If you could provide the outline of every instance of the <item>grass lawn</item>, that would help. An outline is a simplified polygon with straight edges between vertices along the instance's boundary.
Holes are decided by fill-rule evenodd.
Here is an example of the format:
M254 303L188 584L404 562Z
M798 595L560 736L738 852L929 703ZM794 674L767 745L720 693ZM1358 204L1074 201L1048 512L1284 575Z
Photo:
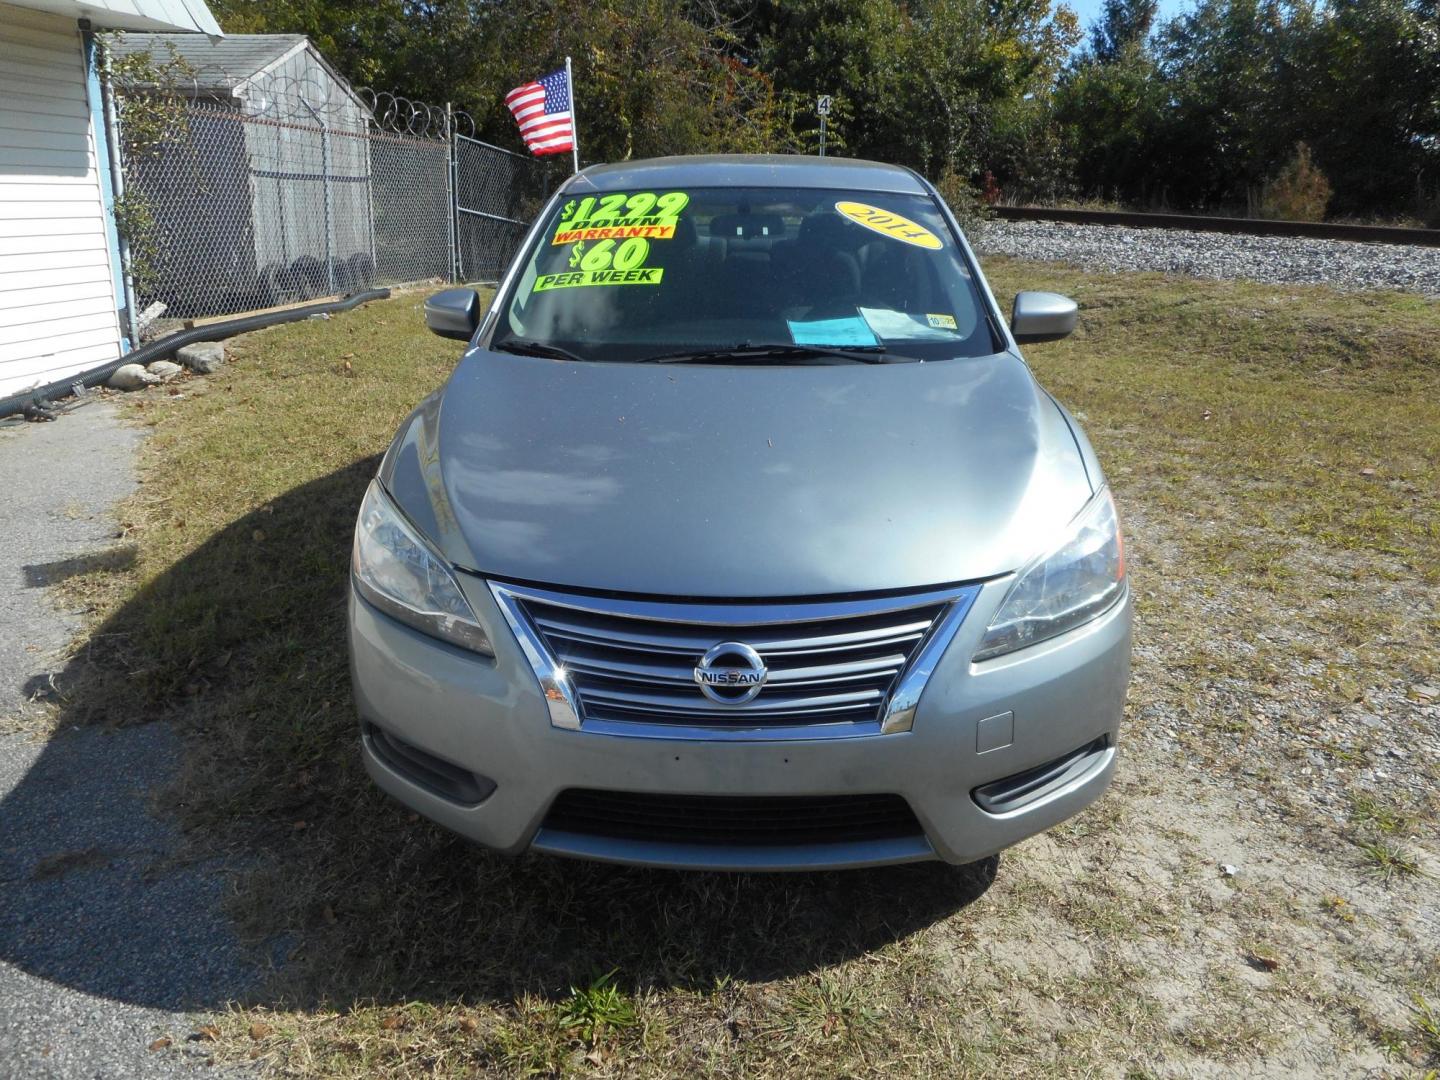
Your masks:
M224 373L126 399L154 432L143 454L143 490L122 512L138 563L69 583L96 614L67 674L61 720L124 723L170 716L187 736L182 778L165 797L198 853L235 856L234 919L262 954L285 950L276 975L219 1022L221 1058L258 1058L282 1074L334 1076L589 1075L1165 1075L1194 1069L1252 1074L1414 1074L1440 1065L1440 705L1429 696L1440 679L1440 307L1421 298L1120 275L994 260L987 265L1003 304L1020 288L1055 288L1082 302L1082 329L1070 340L1029 350L1040 379L1082 418L1107 469L1125 516L1138 609L1135 666L1120 774L1113 791L1081 817L960 878L933 868L777 877L669 873L484 855L374 791L359 764L342 629L351 524L364 486L403 415L447 376L458 348L423 331L418 294L237 339Z

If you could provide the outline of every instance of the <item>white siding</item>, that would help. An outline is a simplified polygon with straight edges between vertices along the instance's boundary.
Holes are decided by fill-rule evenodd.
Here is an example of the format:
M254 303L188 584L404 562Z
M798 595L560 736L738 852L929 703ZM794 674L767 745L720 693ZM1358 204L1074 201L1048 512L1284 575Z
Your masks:
M97 29L118 29L138 31L196 31L220 37L222 31L203 0L25 0L26 6L63 16L72 24L80 17L90 17Z
M0 3L0 397L73 374L119 356L119 332L101 188L87 98L81 41L74 20Z

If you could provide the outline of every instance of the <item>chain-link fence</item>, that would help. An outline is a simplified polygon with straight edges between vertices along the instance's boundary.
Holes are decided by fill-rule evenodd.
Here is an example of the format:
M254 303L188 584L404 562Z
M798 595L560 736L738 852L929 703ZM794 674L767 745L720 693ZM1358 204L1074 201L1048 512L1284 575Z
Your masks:
M170 318L217 315L313 298L375 285L433 279L494 280L504 270L528 222L544 200L550 181L543 164L459 135L446 138L449 125L419 134L383 131L365 108L311 110L312 119L295 119L295 110L277 111L268 100L258 116L251 102L188 100L174 107L166 136L124 153L125 195L121 216L140 308L162 301Z
M460 278L467 280L497 280L508 265L528 225L543 204L558 176L552 176L552 167L525 156L464 136L455 136L456 185L455 190L457 239Z

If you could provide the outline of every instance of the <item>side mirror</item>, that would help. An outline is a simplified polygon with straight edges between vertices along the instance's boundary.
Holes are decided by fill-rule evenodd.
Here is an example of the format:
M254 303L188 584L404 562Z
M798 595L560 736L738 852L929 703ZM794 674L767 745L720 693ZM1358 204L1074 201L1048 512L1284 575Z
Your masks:
M479 323L480 315L480 298L474 289L449 289L437 293L427 298L424 304L425 321L428 328L437 335L467 341L472 337Z
M1013 337L1020 343L1046 342L1064 338L1074 331L1077 321L1078 306L1075 301L1065 296L1049 292L1025 291L1017 294L1013 303L1011 326Z

